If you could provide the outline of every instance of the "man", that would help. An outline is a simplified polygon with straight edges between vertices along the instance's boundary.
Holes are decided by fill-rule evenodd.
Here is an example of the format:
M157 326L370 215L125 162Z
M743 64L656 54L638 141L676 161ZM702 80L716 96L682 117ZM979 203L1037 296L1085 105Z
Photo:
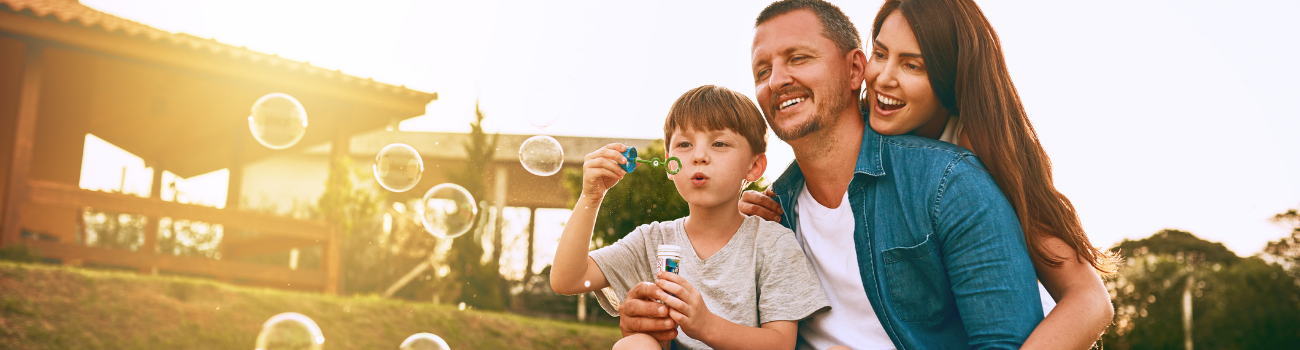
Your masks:
M1043 317L1032 266L1015 213L973 154L944 142L912 136L883 136L868 128L857 103L866 63L857 31L838 8L819 0L790 0L773 3L759 15L751 53L757 100L775 134L794 148L796 160L772 186L773 201L766 207L742 202L742 211L777 219L796 232L801 245L815 267L833 308L801 323L799 348L825 348L841 344L857 349L962 348L1018 348ZM664 340L676 335L665 306L652 302L657 286L643 283L632 290L619 308L623 332L638 331ZM750 192L746 202L763 203L762 195Z

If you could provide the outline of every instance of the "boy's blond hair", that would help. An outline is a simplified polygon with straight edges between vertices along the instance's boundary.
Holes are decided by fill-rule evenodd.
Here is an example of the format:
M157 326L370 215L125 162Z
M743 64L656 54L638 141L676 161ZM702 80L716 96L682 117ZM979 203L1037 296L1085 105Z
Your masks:
M672 150L672 133L679 128L701 131L732 130L746 139L755 155L766 152L767 127L766 122L759 109L747 96L726 88L712 85L705 85L686 92L675 101L667 116L664 127L665 149Z

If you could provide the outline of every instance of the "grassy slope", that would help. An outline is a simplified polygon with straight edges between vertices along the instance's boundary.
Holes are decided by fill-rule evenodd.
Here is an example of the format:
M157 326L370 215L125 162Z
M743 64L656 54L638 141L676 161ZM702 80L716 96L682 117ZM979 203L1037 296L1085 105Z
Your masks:
M326 338L325 349L396 349L405 337L418 332L431 332L442 337L455 349L607 349L619 338L619 331L615 328L529 318L508 314L470 310L460 311L452 306L395 301L373 297L337 297L317 294L232 286L206 280L172 277L145 276L127 272L111 272L0 262L0 349L251 349L262 324L269 317L282 312L298 312L313 318L320 326Z

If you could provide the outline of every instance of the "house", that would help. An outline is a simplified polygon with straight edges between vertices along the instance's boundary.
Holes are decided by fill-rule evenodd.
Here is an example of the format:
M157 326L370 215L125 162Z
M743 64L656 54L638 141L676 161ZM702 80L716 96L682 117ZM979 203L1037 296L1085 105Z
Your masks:
M5 170L0 173L0 245L25 244L38 250L46 259L67 264L94 264L129 268L144 271L204 276L241 284L337 292L340 270L336 229L325 223L240 210L245 165L326 145L334 156L351 155L352 135L382 129L401 120L424 114L425 106L438 95L385 84L193 36L163 31L92 9L73 0L0 0L0 160ZM221 242L222 259L180 256L158 251L157 234L145 234L142 246L134 250L79 245L84 230L83 213L89 209L144 215L147 233L157 233L159 221L194 220L254 234L243 236L228 235ZM154 170L148 197L88 190L77 187L87 133L142 158ZM299 100L307 112L310 124L303 138L293 146L279 151L262 146L250 135L248 118L253 102L270 93L285 93ZM219 170L228 169L227 205L221 209L163 200L161 187L163 170L184 178ZM236 261L234 257L312 246L322 246L323 256L321 269L300 269Z

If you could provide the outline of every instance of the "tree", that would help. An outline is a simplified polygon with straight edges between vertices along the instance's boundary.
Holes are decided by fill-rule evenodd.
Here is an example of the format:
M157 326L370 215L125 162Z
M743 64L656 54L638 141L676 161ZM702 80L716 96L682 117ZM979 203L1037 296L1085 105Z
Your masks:
M1289 226L1292 230L1289 235L1276 241L1272 241L1267 243L1263 251L1264 256L1268 259L1278 263L1290 272L1293 277L1300 277L1300 256L1300 212L1296 209L1292 209L1275 215L1271 220L1275 223L1282 225Z
M355 168L351 159L347 157L338 157L332 162L327 178L325 191L317 202L316 213L339 231L341 242L340 248L344 285L341 289L344 293L369 292L373 291L383 284L390 273L384 273L390 267L374 263L385 259L377 259L375 255L384 254L385 250L378 248L376 236L380 232L376 220L379 215L381 206L385 199L385 193L357 185L357 179L368 173L361 173Z
M481 239L487 211L484 205L479 205L483 210L479 211L470 235L459 237L453 243L446 260L450 269L449 278L460 290L453 289L447 300L458 300L476 308L495 310L502 310L506 305L502 291L499 269L499 260L490 260L486 265L481 262L484 251ZM489 136L484 133L481 123L486 116L476 103L476 119L471 125L469 139L464 145L467 155L466 167L448 174L451 180L465 188L478 202L483 204L488 192L486 181L488 168L496 149L499 134Z
M689 208L678 192L672 181L667 178L664 168L655 168L642 163L633 172L629 173L605 194L593 231L593 241L596 248L611 244L625 236L638 226L657 221L669 221L689 215ZM564 184L571 192L570 206L575 205L581 193L582 183L582 173L580 169L571 169L565 172ZM666 159L662 140L657 140L644 150L638 150L641 159Z
M1128 349L1182 349L1184 333L1182 322L1184 292L1190 292L1192 297L1192 335L1196 348L1229 349L1284 348L1300 341L1300 309L1300 286L1295 279L1287 276L1278 265L1269 263L1258 257L1240 258L1217 242L1204 241L1187 232L1175 230L1163 230L1148 238L1135 241L1127 240L1115 246L1127 256L1117 275L1106 282L1116 309L1115 321L1102 338L1103 348Z

